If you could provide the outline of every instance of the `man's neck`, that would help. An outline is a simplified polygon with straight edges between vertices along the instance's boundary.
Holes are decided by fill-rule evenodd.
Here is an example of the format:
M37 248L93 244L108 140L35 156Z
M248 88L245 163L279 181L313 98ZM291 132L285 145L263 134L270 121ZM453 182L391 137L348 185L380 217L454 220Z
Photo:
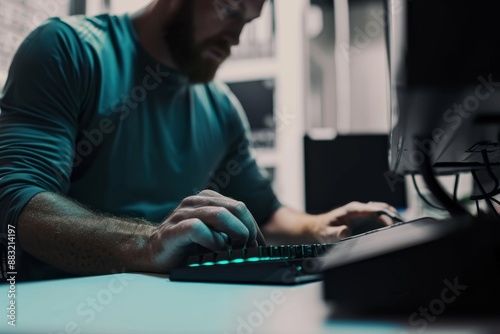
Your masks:
M174 62L164 39L164 27L168 18L157 14L158 13L162 13L162 11L155 8L158 4L158 2L153 2L148 6L130 15L131 20L139 39L140 43L149 54L156 60L170 68L174 69L178 69Z

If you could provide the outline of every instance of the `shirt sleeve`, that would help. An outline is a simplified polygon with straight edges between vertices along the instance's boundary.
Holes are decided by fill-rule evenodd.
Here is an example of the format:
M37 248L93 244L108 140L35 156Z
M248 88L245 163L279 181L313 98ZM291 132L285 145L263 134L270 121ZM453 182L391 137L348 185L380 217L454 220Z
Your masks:
M225 186L220 187L220 193L225 196L244 202L260 226L268 222L270 217L281 205L272 188L272 182L267 171L258 166L251 146L249 122L243 109L240 103L227 86L219 85L218 88L222 90L229 99L231 111L230 131L232 140L228 147L227 153L220 166L215 176L224 179L218 181Z
M0 235L4 236L8 225L16 226L20 212L31 198L41 192L47 191L66 194L69 189L73 158L75 138L78 130L78 114L84 82L78 70L78 48L76 36L70 28L60 21L52 20L44 24L31 33L19 48L10 67L8 78L0 99Z

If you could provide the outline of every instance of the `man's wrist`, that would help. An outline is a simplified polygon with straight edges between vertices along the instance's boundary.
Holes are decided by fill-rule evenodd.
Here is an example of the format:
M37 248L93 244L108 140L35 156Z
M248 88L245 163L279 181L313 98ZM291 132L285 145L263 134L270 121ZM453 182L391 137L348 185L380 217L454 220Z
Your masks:
M330 224L329 218L327 214L323 214L313 215L308 214L307 216L303 218L303 233L308 243L316 243L321 242L322 230Z
M138 272L157 272L158 270L155 265L152 254L151 241L153 235L157 228L157 227L153 225L135 222L129 223L136 225L131 234L128 242L124 246L122 253L125 258L126 267L127 271Z

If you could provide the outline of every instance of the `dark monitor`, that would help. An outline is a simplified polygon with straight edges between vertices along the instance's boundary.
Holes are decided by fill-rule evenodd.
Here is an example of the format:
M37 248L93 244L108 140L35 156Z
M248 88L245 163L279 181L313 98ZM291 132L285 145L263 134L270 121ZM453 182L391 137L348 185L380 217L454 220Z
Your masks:
M274 85L274 80L270 79L261 80L240 82L229 82L228 86L238 99L246 113L248 118L252 133L252 143L254 148L273 148L275 144L274 113L275 106L274 97L275 90Z
M305 177L306 211L312 213L321 213L354 201L366 202L371 201L387 202L399 209L407 208L405 182L399 182L393 185L386 180L386 175L389 168L387 158L388 135L371 134L369 135L339 135L333 140L314 140L308 137L305 138Z
M500 39L498 19L500 4L499 0L455 0L451 1L437 0L386 0L386 9L389 14L387 32L390 75L391 108L390 169L400 175L419 172L426 155L430 157L430 164L436 174L453 173L484 167L485 156L493 166L500 164L499 134L500 130Z

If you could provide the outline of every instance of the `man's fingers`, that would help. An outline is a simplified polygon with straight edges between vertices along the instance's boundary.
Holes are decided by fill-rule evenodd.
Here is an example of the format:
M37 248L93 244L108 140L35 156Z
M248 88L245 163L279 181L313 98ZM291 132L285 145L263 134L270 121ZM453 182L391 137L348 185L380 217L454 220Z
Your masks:
M190 227L190 238L189 238L192 243L198 244L213 251L217 251L222 250L225 246L227 241L220 233L215 231L211 229L202 222L198 220L194 220ZM189 225L191 221L187 220L185 224Z
M266 242L264 237L258 225L256 225L257 227L257 237L254 245L250 245L247 247L255 247L262 246L266 246Z
M224 244L228 244L229 240L229 238L227 234L223 232L218 232L221 237L223 238L224 242Z
M207 189L202 191L197 195L202 196L211 197L228 198L217 192L212 190Z
M378 202L361 203L359 202L352 202L345 206L348 215L353 218L362 218L371 216L374 214L380 214L381 212L389 210L390 211L397 214L397 210L387 204Z
M383 214L378 216L378 220L382 222L384 225L388 226L394 224L394 222L391 218Z
M167 224L162 224L155 235L155 241L153 249L155 262L159 264L162 263L174 267L178 265L183 261L182 257L190 253L186 250L193 245L198 245L206 249L213 251L221 251L226 245L226 241L221 233L212 230L199 219L189 219L173 225Z
M382 202L375 202L370 201L370 202L366 203L370 205L371 204L376 205L389 210L395 213L398 213L397 209L394 207L386 203Z
M351 236L351 231L349 227L344 225L340 225L342 226L328 226L326 229L326 234L325 236L321 238L321 242L324 243L331 243L336 242L344 238Z
M171 217L177 221L183 221L191 219L198 219L211 229L218 232L222 232L226 234L232 242L232 246L240 248L245 246L248 243L253 243L255 240L255 228L253 235L253 240L250 240L250 232L247 226L239 219L233 215L230 211L223 207L217 206L206 206L198 208L185 208L177 210Z
M198 219L192 218L181 222L171 227L170 235L172 238L171 242L174 243L179 242L176 246L180 247L189 246L194 243L213 251L217 251L222 249L226 246L226 241L222 235L222 234L209 228L205 223Z
M396 222L389 216L398 216L397 211L395 208L386 203L380 202L370 202L366 203L356 202L352 202L348 204L332 211L328 215L330 221L330 225L333 226L349 225L354 221L365 218L373 218L378 220L385 225L390 225ZM396 219L396 221L400 221L401 219L394 218Z
M259 245L265 245L265 239L253 216L244 203L235 200L221 195L216 192L208 190L204 190L197 195L186 198L181 202L181 207L200 208L210 206L222 207L228 210L246 226L249 232L248 245L252 244L255 239Z

